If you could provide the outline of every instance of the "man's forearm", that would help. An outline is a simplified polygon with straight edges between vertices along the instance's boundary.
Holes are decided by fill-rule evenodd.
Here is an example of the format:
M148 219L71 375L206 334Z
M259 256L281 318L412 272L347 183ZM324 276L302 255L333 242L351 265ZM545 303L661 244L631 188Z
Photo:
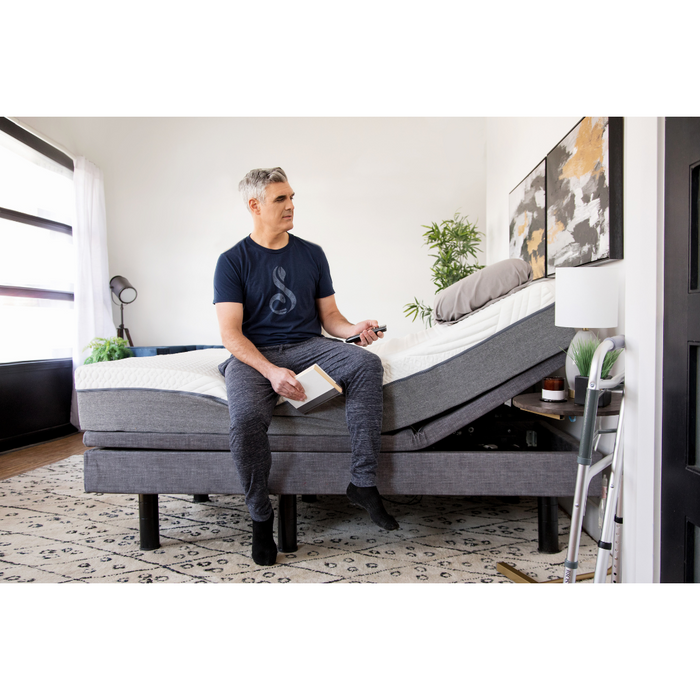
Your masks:
M354 324L351 324L338 310L337 312L330 314L322 320L323 327L328 334L337 338L346 338L353 334Z
M275 369L276 366L269 362L249 339L240 333L234 331L229 333L222 339L226 348L235 358L257 370L257 371L268 379L271 370Z
M266 359L253 343L242 334L234 330L222 335L222 339L226 348L235 358L256 370L269 381L273 390L281 396L298 401L305 400L306 396L303 386L296 378L295 373L286 368L275 365Z

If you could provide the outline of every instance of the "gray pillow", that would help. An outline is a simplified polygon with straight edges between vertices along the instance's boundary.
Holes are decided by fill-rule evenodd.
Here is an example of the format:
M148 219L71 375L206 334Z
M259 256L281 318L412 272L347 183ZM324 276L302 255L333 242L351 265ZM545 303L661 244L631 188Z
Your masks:
M454 324L473 312L486 306L532 280L532 269L530 264L524 260L512 258L495 263L474 273L445 289L435 297L434 316L437 323Z

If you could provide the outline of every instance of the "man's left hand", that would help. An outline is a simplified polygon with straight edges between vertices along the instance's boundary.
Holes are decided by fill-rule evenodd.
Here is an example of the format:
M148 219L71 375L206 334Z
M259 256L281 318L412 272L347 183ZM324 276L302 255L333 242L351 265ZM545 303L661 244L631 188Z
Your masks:
M348 337L359 334L361 339L354 344L365 347L370 345L379 339L384 337L383 332L375 332L370 329L380 326L377 320L366 320L359 323L354 326L352 332L348 334Z

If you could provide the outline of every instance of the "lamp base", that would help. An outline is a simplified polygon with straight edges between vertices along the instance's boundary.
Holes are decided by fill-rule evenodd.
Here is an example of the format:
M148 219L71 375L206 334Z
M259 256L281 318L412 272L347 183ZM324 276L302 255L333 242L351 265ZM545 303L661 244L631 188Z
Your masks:
M130 347L134 347L128 328L126 328L121 324L117 329L117 337L124 339L125 333Z

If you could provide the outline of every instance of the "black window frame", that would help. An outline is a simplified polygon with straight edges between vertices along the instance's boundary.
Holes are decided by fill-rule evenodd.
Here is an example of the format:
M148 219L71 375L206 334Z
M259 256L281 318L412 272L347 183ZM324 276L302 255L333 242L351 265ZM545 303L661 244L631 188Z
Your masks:
M74 166L73 160L68 155L27 131L6 117L0 117L0 130L43 155L73 172ZM0 207L0 218L20 223L63 233L72 236L72 227L63 223ZM7 296L70 301L74 301L74 293L56 290L0 285L0 296Z

